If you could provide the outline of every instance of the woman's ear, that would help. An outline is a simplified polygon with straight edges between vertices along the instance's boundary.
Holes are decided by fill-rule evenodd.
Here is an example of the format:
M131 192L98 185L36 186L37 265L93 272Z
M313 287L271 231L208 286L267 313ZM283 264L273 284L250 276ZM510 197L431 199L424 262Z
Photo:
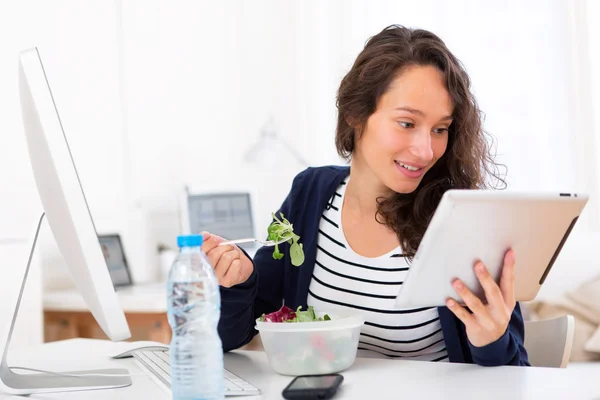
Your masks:
M357 118L348 114L347 113L344 117L345 122L351 127L356 130L358 127L359 129Z
M359 140L362 136L363 131L364 127L364 124L360 122L357 118L353 117L346 117L345 120L348 125L353 129L354 133L355 140Z

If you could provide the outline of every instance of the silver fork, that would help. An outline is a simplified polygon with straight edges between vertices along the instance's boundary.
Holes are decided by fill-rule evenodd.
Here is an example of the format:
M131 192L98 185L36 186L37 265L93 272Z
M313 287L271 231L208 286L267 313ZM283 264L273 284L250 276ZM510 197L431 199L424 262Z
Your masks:
M278 241L268 240L267 241L261 240L254 238L242 238L244 239L239 239L222 242L218 245L224 245L239 244L244 243L255 242L268 247L277 245L291 240L291 238L283 239Z

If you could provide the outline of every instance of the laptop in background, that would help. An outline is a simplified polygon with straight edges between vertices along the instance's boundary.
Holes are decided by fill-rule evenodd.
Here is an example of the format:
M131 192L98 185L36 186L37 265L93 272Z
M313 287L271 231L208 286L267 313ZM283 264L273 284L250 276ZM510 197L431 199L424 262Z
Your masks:
M125 287L133 286L132 277L120 235L118 234L106 234L97 236L101 247L104 258L106 262L113 285L116 290Z
M183 208L182 218L187 226L182 230L192 233L199 233L203 231L207 231L229 240L255 237L255 227L253 219L250 194L246 192L229 192L198 194L193 194L186 191ZM253 258L258 248L257 243L246 243L239 246Z

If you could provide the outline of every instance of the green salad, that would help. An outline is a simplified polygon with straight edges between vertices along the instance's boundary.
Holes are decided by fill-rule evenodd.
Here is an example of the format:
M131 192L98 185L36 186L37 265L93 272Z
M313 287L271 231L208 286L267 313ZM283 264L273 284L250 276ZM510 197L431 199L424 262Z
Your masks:
M288 307L282 306L279 310L268 314L263 314L260 318L260 322L286 322L290 323L297 322L304 322L327 321L331 319L327 313L322 317L317 317L313 307L309 305L307 311L301 311L302 306L299 306L296 311L295 311Z
M293 232L293 226L284 216L280 211L280 219L272 212L273 221L268 228L268 239L277 242L284 240L287 242L291 242L290 249L290 255L291 261L294 266L299 266L303 263L305 258L303 250L303 245L299 242L300 236L299 236ZM280 259L284 257L284 254L279 250L279 245L275 245L273 256L274 259Z

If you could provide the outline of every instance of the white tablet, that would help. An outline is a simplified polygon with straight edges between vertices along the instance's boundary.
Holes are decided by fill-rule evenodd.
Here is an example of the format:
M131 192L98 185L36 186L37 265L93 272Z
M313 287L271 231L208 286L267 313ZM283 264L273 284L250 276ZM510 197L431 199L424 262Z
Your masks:
M459 277L470 290L485 301L485 296L473 269L475 262L481 260L499 284L505 252L511 247L515 253L515 296L517 301L528 301L534 299L551 269L554 262L574 226L588 199L588 195L569 193L528 193L509 191L483 190L450 190L444 194L417 251L395 302L397 308L408 308L445 305L446 298L451 297L462 303L451 285L453 279Z

